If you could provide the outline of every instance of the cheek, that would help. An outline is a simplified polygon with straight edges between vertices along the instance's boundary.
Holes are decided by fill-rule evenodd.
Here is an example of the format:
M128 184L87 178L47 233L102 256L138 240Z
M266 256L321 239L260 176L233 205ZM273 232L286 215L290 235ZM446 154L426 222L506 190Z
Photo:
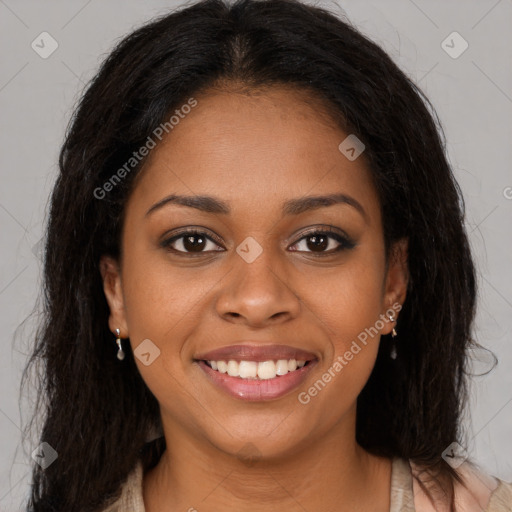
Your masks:
M189 388L195 384L185 379L184 367L181 353L188 336L198 324L199 303L209 287L203 281L190 279L191 272L171 267L165 259L148 251L144 252L132 249L123 262L123 286L126 316L130 337L130 342L135 357L135 361L142 378L159 403L162 411L172 410L175 418L181 418L184 423L192 413L190 407L190 395L195 393ZM145 353L149 353L149 357L138 357Z
M374 366L378 351L381 331L385 325L383 302L384 260L379 257L381 253L378 246L371 250L362 251L345 266L341 266L317 283L322 293L317 292L314 297L316 305L315 313L324 327L329 341L329 349L325 351L326 360L323 365L323 382L328 381L329 393L333 393L333 400L347 401L347 405L355 399L365 384Z
M353 256L346 265L342 265L325 274L319 279L315 279L315 289L311 291L310 297L315 306L315 313L322 321L337 353L344 352L349 349L352 341L358 338L364 338L364 333L369 329L373 332L376 325L379 332L383 327L381 316L383 309L384 292L383 288L384 276L384 262L377 256L379 252L377 248L373 251L365 251Z
M318 310L319 324L323 326L328 337L328 346L324 350L325 359L315 381L311 383L309 388L302 390L303 394L299 396L299 402L309 409L313 417L321 417L324 427L338 422L340 413L351 410L371 373L377 357L380 339L380 332L384 325L382 306L382 288L381 284L382 274L376 270L378 265L373 272L367 266L365 272L356 271L355 267L338 273L336 279L327 280L326 293L323 300L317 302ZM329 302L324 298L329 296Z
M372 305L364 303L357 305L350 304L348 308L337 316L337 320L332 320L331 324L335 330L336 336L330 335L332 356L327 359L323 374L323 382L328 381L335 395L342 397L347 401L347 405L355 399L362 389L370 375L376 360L380 341L380 332L384 325L383 319L379 318L380 313L376 303Z
M147 385L164 409L172 410L179 416L187 417L183 411L189 410L190 393L200 395L200 390L193 389L197 384L190 379L190 341L197 337L197 332L205 321L205 316L211 309L211 290L215 287L226 270L215 270L212 266L205 270L200 266L194 268L177 265L175 258L172 263L160 251L132 246L123 261L123 287L126 317L130 336L130 342L140 374ZM157 354L156 358L151 357L148 366L143 358L136 357L146 342L150 339L149 349Z
M193 279L193 270L173 266L157 251L151 251L133 248L126 256L123 266L123 287L126 316L131 338L136 342L145 338L151 338L162 345L172 335L173 339L178 339L175 333L175 328L194 318L195 306L208 289L208 283L201 279Z

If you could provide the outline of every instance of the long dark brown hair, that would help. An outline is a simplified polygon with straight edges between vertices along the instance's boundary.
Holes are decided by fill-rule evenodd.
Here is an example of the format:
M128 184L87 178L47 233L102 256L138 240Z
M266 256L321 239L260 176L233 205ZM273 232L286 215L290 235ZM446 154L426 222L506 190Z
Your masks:
M165 447L164 437L146 443L148 432L160 424L158 403L141 378L127 342L127 356L122 365L116 358L116 346L108 325L109 310L103 290L98 261L104 253L118 258L124 207L144 159L105 194L97 192L173 111L214 84L236 82L249 89L282 84L309 91L329 105L340 127L356 135L366 146L365 153L381 203L386 252L399 239L408 238L409 287L398 323L397 359L390 358L391 338L383 335L375 367L357 402L357 442L372 454L409 459L422 467L445 490L453 506L453 484L459 477L440 455L449 444L461 440L460 417L466 402L466 350L474 344L470 337L475 307L475 271L463 223L464 203L445 154L444 137L435 111L420 89L393 63L389 56L342 17L295 0L241 0L232 4L219 0L205 0L151 21L124 38L113 50L87 88L70 123L59 159L60 171L52 194L46 234L43 295L44 314L23 379L37 367L39 411L45 415L39 438L56 449L59 458L45 470L34 463L28 510L36 512L95 511L118 497L122 483L141 457L146 468L156 465Z

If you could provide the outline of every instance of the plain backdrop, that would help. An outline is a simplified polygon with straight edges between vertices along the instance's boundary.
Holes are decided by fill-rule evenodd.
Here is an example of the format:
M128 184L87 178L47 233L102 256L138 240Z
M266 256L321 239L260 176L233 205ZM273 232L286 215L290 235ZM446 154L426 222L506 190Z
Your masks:
M474 379L471 391L470 415L463 425L468 434L470 453L488 472L508 481L512 480L512 238L512 58L512 0L463 0L441 1L412 0L332 1L317 4L336 13L344 13L362 32L381 45L430 98L439 115L447 138L447 151L466 201L467 227L478 268L479 291L475 338L495 353L500 363L491 373ZM28 404L35 399L29 388L20 409L19 405L20 374L26 361L34 321L14 337L16 329L33 310L40 283L41 260L40 247L48 199L56 174L57 156L68 120L83 88L117 40L145 21L185 3L168 1L74 0L19 1L0 0L1 75L0 79L1 135L0 224L1 228L0 309L0 391L0 511L17 511L28 491L30 451L38 446L27 440L26 454L21 448L21 425L28 417ZM45 59L31 46L45 36L45 52L55 43L58 48ZM485 353L483 360L474 364L476 373L487 370Z

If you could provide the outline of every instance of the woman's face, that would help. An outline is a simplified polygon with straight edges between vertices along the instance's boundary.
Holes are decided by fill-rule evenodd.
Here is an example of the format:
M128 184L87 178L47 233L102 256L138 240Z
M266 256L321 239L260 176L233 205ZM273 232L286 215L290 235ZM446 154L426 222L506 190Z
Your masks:
M353 152L338 149L347 136L311 106L304 105L302 93L284 88L274 88L249 95L233 92L219 92L197 97L197 105L176 124L160 145L154 148L126 206L120 270L112 259L103 258L101 267L111 312L110 328L129 338L141 376L159 402L166 435L187 437L210 448L237 455L249 446L262 455L279 456L289 454L336 431L353 432L356 400L375 364L380 335L389 333L393 326L385 312L405 299L406 275L404 258L392 258L386 268L380 206L363 155L353 159ZM228 353L212 355L212 360L237 361L228 365L228 374L208 367L209 352L225 347ZM188 197L197 207L164 200L173 195ZM311 197L339 195L339 202L311 201ZM309 362L296 371L292 359ZM256 378L236 376L238 370L243 375L262 375ZM201 233L186 235L191 228Z

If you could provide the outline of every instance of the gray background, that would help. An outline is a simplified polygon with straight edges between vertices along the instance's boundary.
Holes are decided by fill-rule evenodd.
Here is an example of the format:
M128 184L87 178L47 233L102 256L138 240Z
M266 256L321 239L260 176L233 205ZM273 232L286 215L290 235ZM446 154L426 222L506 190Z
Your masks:
M404 71L422 87L437 109L447 137L449 157L467 202L467 226L478 267L479 305L475 334L480 343L494 351L499 360L499 366L489 374L475 379L471 391L471 415L463 424L470 440L470 453L487 471L508 481L512 480L512 274L510 262L512 249L512 171L512 71L510 49L512 45L512 0L468 1L378 0L319 3L339 13L343 7L353 24L387 50ZM1 361L0 365L0 511L17 511L28 490L30 452L36 447L35 440L26 440L27 455L21 448L21 424L27 420L27 407L35 398L27 391L20 410L18 403L20 378L35 321L18 328L34 307L40 280L39 242L41 238L48 199L56 173L57 156L67 122L84 85L117 40L144 21L184 2L147 1L26 1L0 0L0 27L1 49L0 104L2 112L0 214L1 235L0 302ZM54 54L43 60L30 45L44 31L49 32L59 45ZM456 59L447 54L440 44L455 30L468 42L469 48ZM447 42L455 52L462 48L461 40L450 38ZM486 370L486 364L476 363L476 372Z

